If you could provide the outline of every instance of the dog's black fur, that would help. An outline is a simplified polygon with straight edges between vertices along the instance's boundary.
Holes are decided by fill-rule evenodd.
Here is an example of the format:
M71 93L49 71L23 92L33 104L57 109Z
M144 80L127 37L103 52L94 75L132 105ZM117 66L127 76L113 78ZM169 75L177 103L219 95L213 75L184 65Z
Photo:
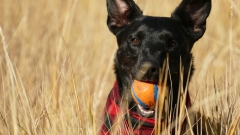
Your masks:
M107 6L108 14L107 23L109 30L117 37L118 48L115 59L115 71L121 93L123 100L129 101L129 107L132 107L135 103L132 98L130 90L134 79L142 81L155 83L159 81L159 68L162 68L165 59L168 54L169 58L169 68L170 76L167 84L173 94L173 107L177 103L177 99L179 87L180 71L180 60L183 68L183 86L185 89L189 70L190 67L191 69L190 77L193 72L193 66L190 64L193 58L191 52L191 50L195 42L202 37L206 29L206 21L211 9L211 0L183 0L170 17L161 17L145 16L133 0L107 0ZM145 63L149 63L150 66L146 72ZM139 78L138 71L143 71L143 75Z

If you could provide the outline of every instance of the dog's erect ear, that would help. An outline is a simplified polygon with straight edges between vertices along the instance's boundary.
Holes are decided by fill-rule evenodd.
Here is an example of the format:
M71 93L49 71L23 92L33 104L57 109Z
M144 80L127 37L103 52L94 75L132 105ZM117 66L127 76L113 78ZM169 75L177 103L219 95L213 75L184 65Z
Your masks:
M182 24L186 31L193 39L195 41L202 37L206 29L206 20L210 12L211 8L211 0L182 0L182 1L172 14L172 18L175 20L180 21L181 25Z
M107 24L109 28L109 29L112 33L116 35L119 32L132 22L135 19L141 16L142 16L142 12L139 8L135 3L133 0L107 0L107 5L108 15Z

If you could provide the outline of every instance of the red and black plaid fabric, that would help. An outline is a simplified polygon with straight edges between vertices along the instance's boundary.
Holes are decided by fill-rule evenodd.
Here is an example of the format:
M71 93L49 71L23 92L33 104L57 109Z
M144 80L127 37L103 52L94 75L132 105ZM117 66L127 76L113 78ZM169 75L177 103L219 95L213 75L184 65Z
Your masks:
M126 117L122 122L123 128L118 130L117 134L122 135L126 135L134 133L134 135L154 135L154 126L155 122L154 118L145 118L138 115L137 113L130 110L128 111L130 117ZM110 93L108 97L104 111L104 114L105 122L102 127L100 133L100 135L110 135L111 130L115 123L116 119L119 115L122 110L121 111L120 104L121 100L120 93L117 80L116 82L115 80L114 86ZM132 125L139 125L139 122L141 126L137 128L130 128L133 127L137 127ZM130 126L128 122L129 118L132 126ZM190 99L188 95L188 100L190 101ZM190 104L190 102L188 102L189 105L186 106L189 106Z

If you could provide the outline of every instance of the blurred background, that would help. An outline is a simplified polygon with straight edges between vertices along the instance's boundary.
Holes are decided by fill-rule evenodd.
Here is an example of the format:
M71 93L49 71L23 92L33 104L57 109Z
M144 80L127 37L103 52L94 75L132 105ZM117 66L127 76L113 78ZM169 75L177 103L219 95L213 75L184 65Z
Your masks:
M103 107L107 96L113 85L115 78L113 67L113 61L117 47L116 40L113 34L110 33L106 24L107 13L106 8L106 1L82 0L43 0L39 1L25 0L0 0L0 40L1 38L0 48L0 134L97 134L100 126ZM212 119L217 120L221 118L227 118L221 123L226 123L226 129L230 129L232 125L237 125L238 133L240 129L239 118L240 120L240 102L239 98L240 94L240 74L239 70L240 62L240 0L212 0L212 10L207 22L207 29L205 34L194 46L192 52L194 56L195 72L190 84L189 90L194 104L194 110L201 112ZM145 15L160 16L164 16L169 17L181 0L135 0Z

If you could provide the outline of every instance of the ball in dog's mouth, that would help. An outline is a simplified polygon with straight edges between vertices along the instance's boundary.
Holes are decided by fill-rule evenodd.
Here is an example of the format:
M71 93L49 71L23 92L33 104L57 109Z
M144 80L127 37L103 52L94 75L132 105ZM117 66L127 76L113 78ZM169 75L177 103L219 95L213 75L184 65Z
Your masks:
M143 117L150 117L154 116L154 111L157 98L158 94L158 93L160 86L154 83L150 82L144 82L136 80L134 80L132 86L131 90L132 96L134 100L137 104L137 113Z

